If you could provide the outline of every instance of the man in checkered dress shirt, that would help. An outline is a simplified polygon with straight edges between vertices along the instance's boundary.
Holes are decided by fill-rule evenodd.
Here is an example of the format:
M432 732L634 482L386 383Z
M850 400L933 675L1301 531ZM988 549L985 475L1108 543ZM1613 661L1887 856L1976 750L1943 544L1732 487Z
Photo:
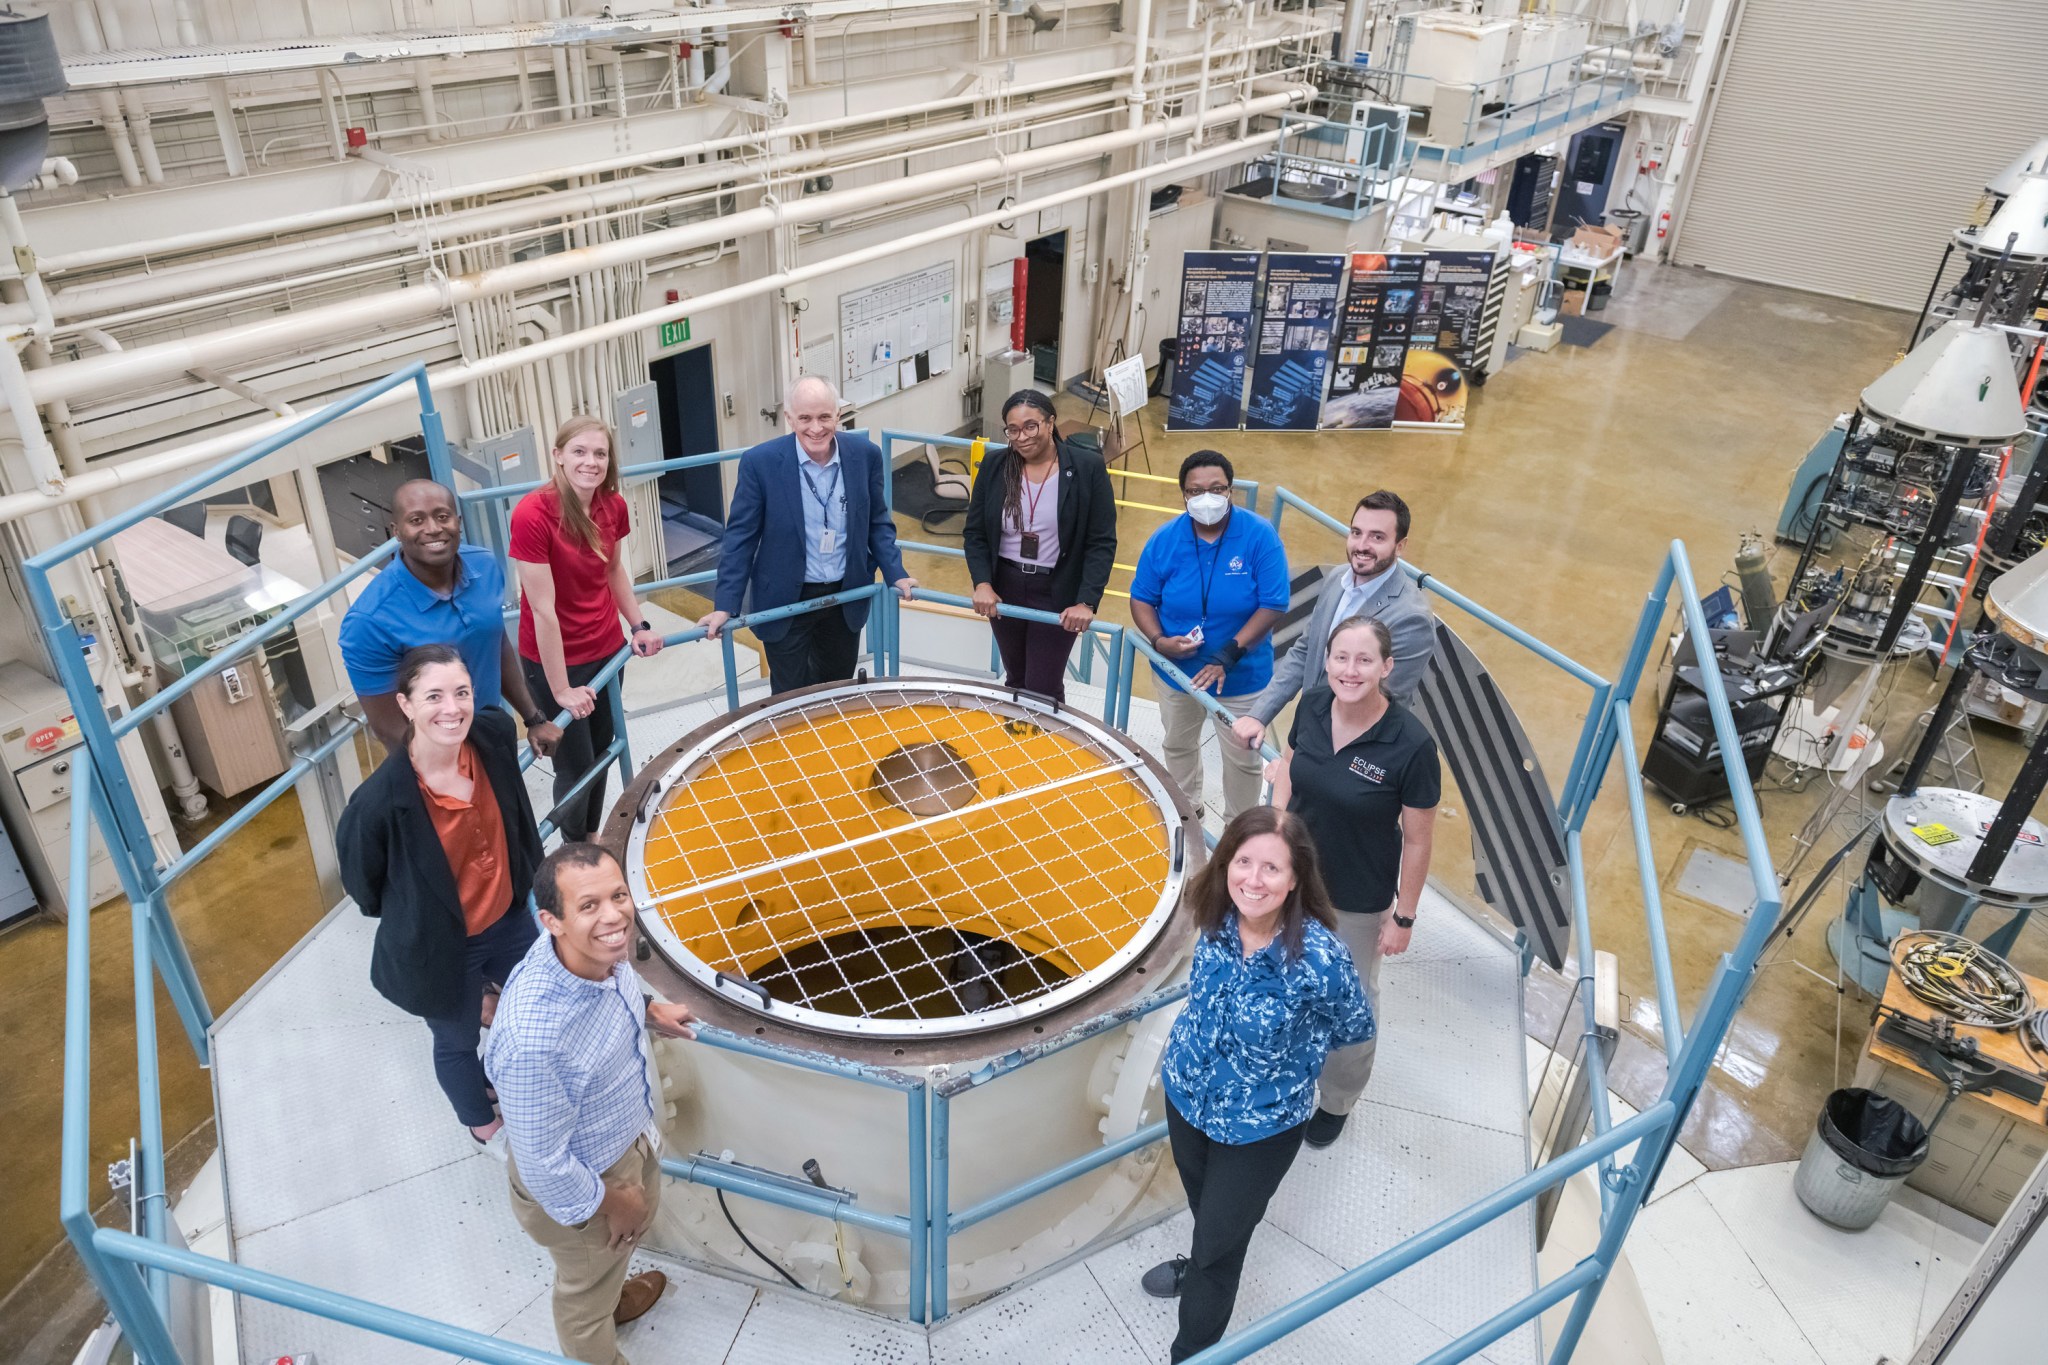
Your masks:
M610 854L590 843L567 843L542 862L533 889L546 935L537 940L504 986L484 1060L504 1119L512 1203L522 1226L555 1260L554 1316L561 1353L592 1365L629 1365L617 1347L616 1327L651 1309L666 1285L658 1270L626 1279L630 1258L654 1217L660 1198L660 1132L655 1119L645 1027L687 1038L692 1015L683 1006L648 1002L628 962L633 940L633 903L623 872Z

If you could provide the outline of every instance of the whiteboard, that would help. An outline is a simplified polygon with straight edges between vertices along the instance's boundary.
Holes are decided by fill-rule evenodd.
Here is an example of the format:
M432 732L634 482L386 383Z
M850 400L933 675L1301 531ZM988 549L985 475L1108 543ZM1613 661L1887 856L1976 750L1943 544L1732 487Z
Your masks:
M954 333L956 275L951 261L840 296L840 349L842 397L856 405L872 402L950 370Z

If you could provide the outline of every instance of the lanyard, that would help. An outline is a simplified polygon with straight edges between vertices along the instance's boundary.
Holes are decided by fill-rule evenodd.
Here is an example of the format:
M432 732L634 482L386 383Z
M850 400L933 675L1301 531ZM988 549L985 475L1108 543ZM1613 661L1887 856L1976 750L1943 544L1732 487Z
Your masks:
M1059 475L1056 465L1052 472L1048 474L1047 479L1034 482L1027 476L1021 478L1025 505L1024 514L1024 524L1018 527L1020 534L1034 529L1036 522L1036 512L1044 493L1046 484Z
M1201 624L1206 626L1210 591L1227 534L1219 536L1213 548L1214 552L1206 575L1200 572L1200 561L1204 543L1190 517L1189 523L1195 549L1195 560L1200 594Z
M821 493L817 482L812 476L810 469L806 468L803 472L804 482L815 500L828 517L831 511L830 500L832 493L837 490L842 475L842 467L835 463L830 466L830 478L825 492ZM812 463L806 458L806 464Z

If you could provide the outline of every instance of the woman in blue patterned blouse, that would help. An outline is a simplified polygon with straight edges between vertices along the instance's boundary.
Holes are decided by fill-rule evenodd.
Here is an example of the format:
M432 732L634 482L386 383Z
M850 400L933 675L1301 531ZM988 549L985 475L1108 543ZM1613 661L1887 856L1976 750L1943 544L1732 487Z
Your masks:
M1375 1030L1372 1010L1346 948L1334 933L1335 917L1307 827L1299 817L1266 805L1244 811L1227 825L1209 862L1190 887L1186 902L1198 929L1187 1003L1170 1034L1162 1069L1172 1152L1194 1217L1191 1253L1153 1267L1143 1278L1148 1293L1179 1298L1179 1328L1170 1359L1181 1362L1219 1340L1229 1323L1250 1238L1302 1144L1319 1074L1331 1049L1371 1039Z

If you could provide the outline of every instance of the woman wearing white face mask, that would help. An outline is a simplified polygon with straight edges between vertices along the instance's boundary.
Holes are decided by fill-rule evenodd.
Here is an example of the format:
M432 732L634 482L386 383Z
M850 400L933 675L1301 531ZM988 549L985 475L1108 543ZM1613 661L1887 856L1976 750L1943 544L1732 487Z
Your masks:
M1204 450L1188 455L1178 475L1187 511L1152 534L1138 559L1130 596L1133 625L1200 690L1216 695L1231 716L1244 716L1271 679L1274 656L1269 634L1289 604L1289 577L1285 554L1276 531L1261 517L1233 512L1231 463L1219 452ZM1195 806L1201 805L1203 778L1200 750L1205 718L1217 725L1226 820L1258 802L1261 770L1260 755L1238 743L1198 698L1181 689L1154 666L1155 690L1165 730L1164 753L1169 772Z

